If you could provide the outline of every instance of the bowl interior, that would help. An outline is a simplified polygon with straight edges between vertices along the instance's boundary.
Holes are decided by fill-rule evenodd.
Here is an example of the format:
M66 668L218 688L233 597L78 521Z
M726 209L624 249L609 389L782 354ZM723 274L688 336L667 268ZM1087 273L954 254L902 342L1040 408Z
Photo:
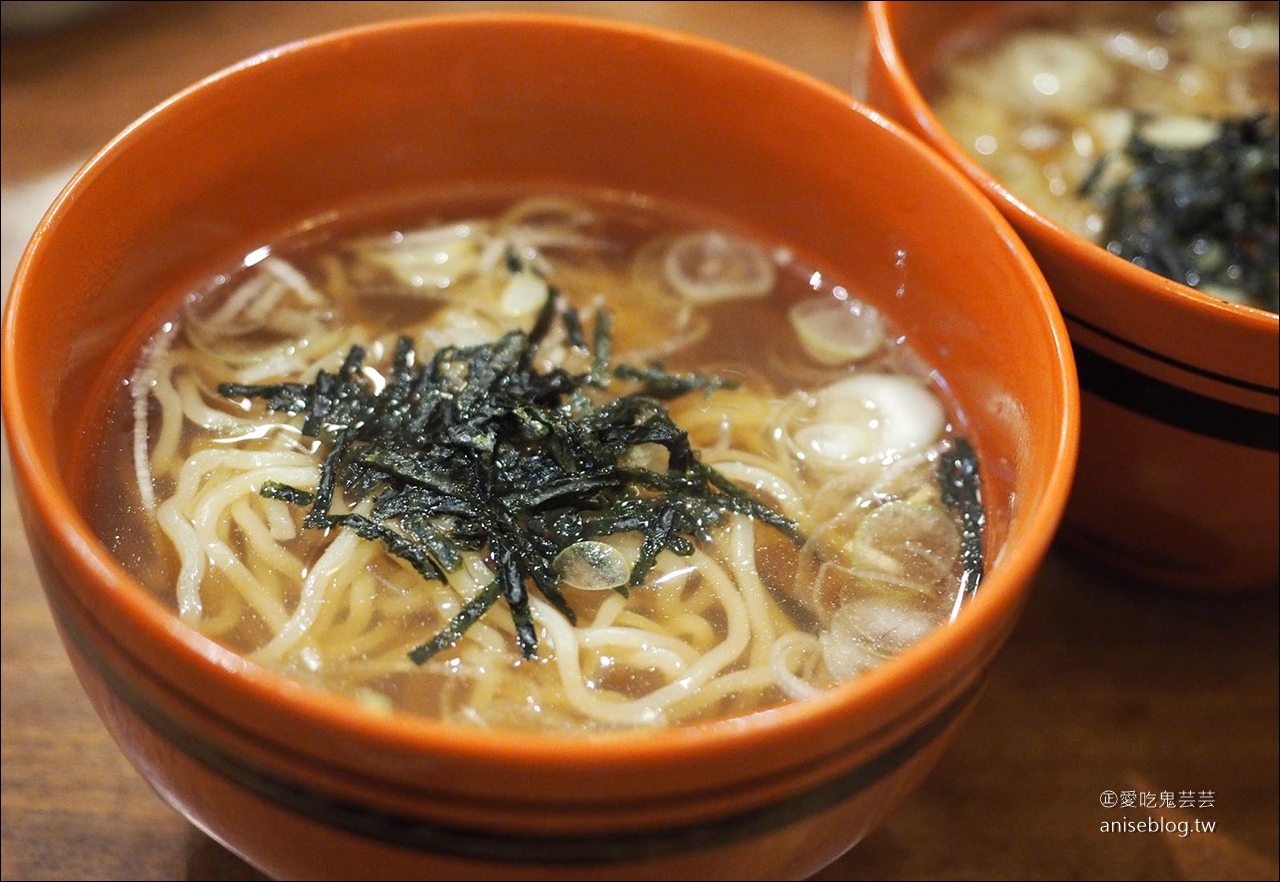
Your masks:
M956 396L983 465L990 575L964 616L873 676L793 714L821 748L837 742L859 712L961 664L985 664L1018 613L1027 585L1057 526L1074 466L1077 412L1073 365L1059 314L1038 271L1012 230L978 192L913 138L839 92L772 63L692 38L582 20L516 14L404 21L329 36L263 54L177 95L126 130L79 173L42 223L18 270L4 324L4 417L29 517L48 538L44 549L82 602L177 685L187 679L213 696L241 692L286 708L259 714L264 726L303 714L332 726L433 742L437 748L508 756L515 767L534 749L562 764L580 762L551 747L435 731L424 723L351 721L343 703L277 684L271 676L238 677L203 638L175 626L166 612L127 577L85 525L86 492L72 479L71 443L94 405L87 378L107 370L118 346L155 315L156 301L251 250L319 219L465 184L632 193L726 217L768 239L786 242L812 263L856 283L923 352ZM748 725L603 743L599 756L623 763L701 739L768 740Z

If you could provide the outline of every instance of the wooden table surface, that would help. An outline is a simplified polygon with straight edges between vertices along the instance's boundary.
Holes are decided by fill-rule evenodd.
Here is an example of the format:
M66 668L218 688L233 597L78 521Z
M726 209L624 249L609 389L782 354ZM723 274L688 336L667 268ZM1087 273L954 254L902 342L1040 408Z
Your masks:
M927 782L879 830L818 876L822 879L1278 879L1278 591L1225 598L1177 596L1114 579L1055 550L1045 563L1026 612L973 716ZM591 3L263 2L127 3L88 23L46 34L13 33L8 1L3 55L2 158L4 291L33 224L76 167L127 123L187 84L264 48L330 29L384 18L492 8L551 9L647 22L722 40L779 60L855 92L863 29L861 4L830 2ZM3 879L258 879L259 874L188 824L156 796L119 754L84 698L55 635L19 523L7 450L3 460ZM1162 820L1171 832L1102 832L1105 821ZM1155 796L1156 807L1105 808L1103 791Z

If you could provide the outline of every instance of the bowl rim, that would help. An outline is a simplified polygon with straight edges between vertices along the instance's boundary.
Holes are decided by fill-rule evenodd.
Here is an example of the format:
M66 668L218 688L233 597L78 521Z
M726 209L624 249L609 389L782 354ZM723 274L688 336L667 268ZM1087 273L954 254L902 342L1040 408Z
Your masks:
M1280 337L1280 314L1262 308L1225 300L1139 266L1072 231L1032 207L977 162L948 131L925 98L899 49L898 32L889 9L936 4L887 0L868 0L864 10L873 52L883 62L889 74L889 86L907 107L915 124L928 135L925 140L952 163L1002 209L1018 229L1024 227L1035 241L1051 243L1064 249L1071 260L1089 268L1095 274L1115 279L1121 284L1173 309L1191 311L1201 320L1225 323L1247 331Z
M293 717L366 742L422 751L440 751L479 763L497 757L560 768L621 767L710 756L725 743L765 745L787 732L825 729L888 700L926 672L942 667L965 646L986 644L985 632L1001 631L996 646L1008 635L1002 623L1017 616L1061 518L1074 472L1079 438L1079 405L1074 363L1065 325L1033 258L1002 214L964 176L930 150L922 140L866 104L815 77L749 51L706 38L645 24L551 12L489 12L432 15L382 21L319 34L269 48L201 79L153 107L110 140L73 177L46 212L20 258L3 315L3 414L16 481L28 492L31 512L61 557L54 563L67 580L85 580L131 623L165 648L235 684L238 693L284 709ZM758 70L764 76L789 79L800 89L820 92L891 132L987 215L1008 246L1010 261L1021 264L1055 349L1062 420L1053 428L1055 457L1043 483L1042 504L1024 517L1017 547L1004 546L998 562L956 620L935 630L897 657L866 674L805 699L748 715L669 727L586 733L472 729L401 712L385 716L357 710L352 699L299 683L247 659L179 621L172 611L128 574L82 518L51 457L34 448L31 415L18 393L15 350L24 311L36 308L24 294L32 267L56 230L60 216L121 145L162 124L173 105L194 100L240 70L269 63L274 59L389 30L507 27L512 25L561 28L652 41Z

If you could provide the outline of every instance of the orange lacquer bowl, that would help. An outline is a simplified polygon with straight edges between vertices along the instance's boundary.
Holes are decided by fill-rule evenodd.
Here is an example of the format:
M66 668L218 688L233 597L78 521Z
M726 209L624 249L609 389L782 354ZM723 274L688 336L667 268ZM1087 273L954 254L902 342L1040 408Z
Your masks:
M1078 411L1074 367L1063 324L1041 274L1009 225L975 187L911 136L840 92L767 60L687 36L588 20L513 14L398 21L296 43L260 55L187 89L127 128L79 172L44 218L21 261L3 320L3 405L23 517L53 615L88 696L127 757L165 800L228 848L271 876L305 878L784 878L810 875L858 842L928 773L974 703L1058 526L1075 465ZM378 715L252 664L185 626L121 567L86 524L87 492L70 452L94 403L88 390L118 344L193 268L233 259L307 220L354 204L463 183L602 188L700 207L736 219L861 282L951 386L983 465L989 569L979 592L958 618L883 667L810 700L743 718L666 730L579 736L464 730L406 715Z
M1016 228L1047 278L1067 324L1080 378L1082 429L1079 466L1060 535L1067 545L1136 583L1197 591L1274 590L1280 577L1280 322L1275 313L1218 299L1130 263L1064 228L1025 203L969 156L933 113L926 96L938 75L939 51L957 34L1007 14L1021 14L1056 5L970 2L869 2L866 9L871 41L865 99L924 139L989 197Z

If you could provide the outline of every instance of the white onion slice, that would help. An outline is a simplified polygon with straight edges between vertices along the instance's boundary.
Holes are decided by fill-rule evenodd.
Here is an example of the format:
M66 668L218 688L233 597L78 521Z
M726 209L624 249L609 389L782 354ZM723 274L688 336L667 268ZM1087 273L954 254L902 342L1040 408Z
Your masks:
M664 258L664 272L672 287L689 301L702 304L738 299L758 298L767 295L773 288L775 280L774 266L768 254L759 245L720 231L700 231L682 235L675 239L669 247Z
M954 578L953 572L961 553L962 539L959 528L949 513L940 506L922 501L895 499L881 505L868 514L859 524L850 543L849 551L854 567L871 568L914 584L922 594L928 594L936 587Z
M1168 149L1181 149L1186 150L1202 148L1219 136L1222 128L1216 121L1201 117L1189 116L1164 116L1143 123L1140 129L1141 136L1151 144Z
M898 605L880 597L866 597L844 605L834 615L828 629L819 636L828 670L838 679L846 679L872 667L917 642L937 626L926 613Z
M519 272L512 277L500 296L501 308L504 314L514 317L524 317L538 312L545 305L550 292L546 281L533 272Z
M831 297L816 297L799 301L788 311L788 316L805 351L819 363L834 366L862 360L876 351L884 343L884 323L878 310L856 299L841 301Z
M1036 32L1017 36L1011 39L996 61L999 82L995 87L1005 89L1014 103L1030 112L1070 114L1098 105L1115 87L1116 76L1099 52L1081 39L1050 33Z
M939 439L945 427L945 411L939 399L920 381L902 375L868 373L853 375L824 388L817 394L814 419L796 432L794 439L805 456L831 466L849 465L872 459L884 459L928 446Z

